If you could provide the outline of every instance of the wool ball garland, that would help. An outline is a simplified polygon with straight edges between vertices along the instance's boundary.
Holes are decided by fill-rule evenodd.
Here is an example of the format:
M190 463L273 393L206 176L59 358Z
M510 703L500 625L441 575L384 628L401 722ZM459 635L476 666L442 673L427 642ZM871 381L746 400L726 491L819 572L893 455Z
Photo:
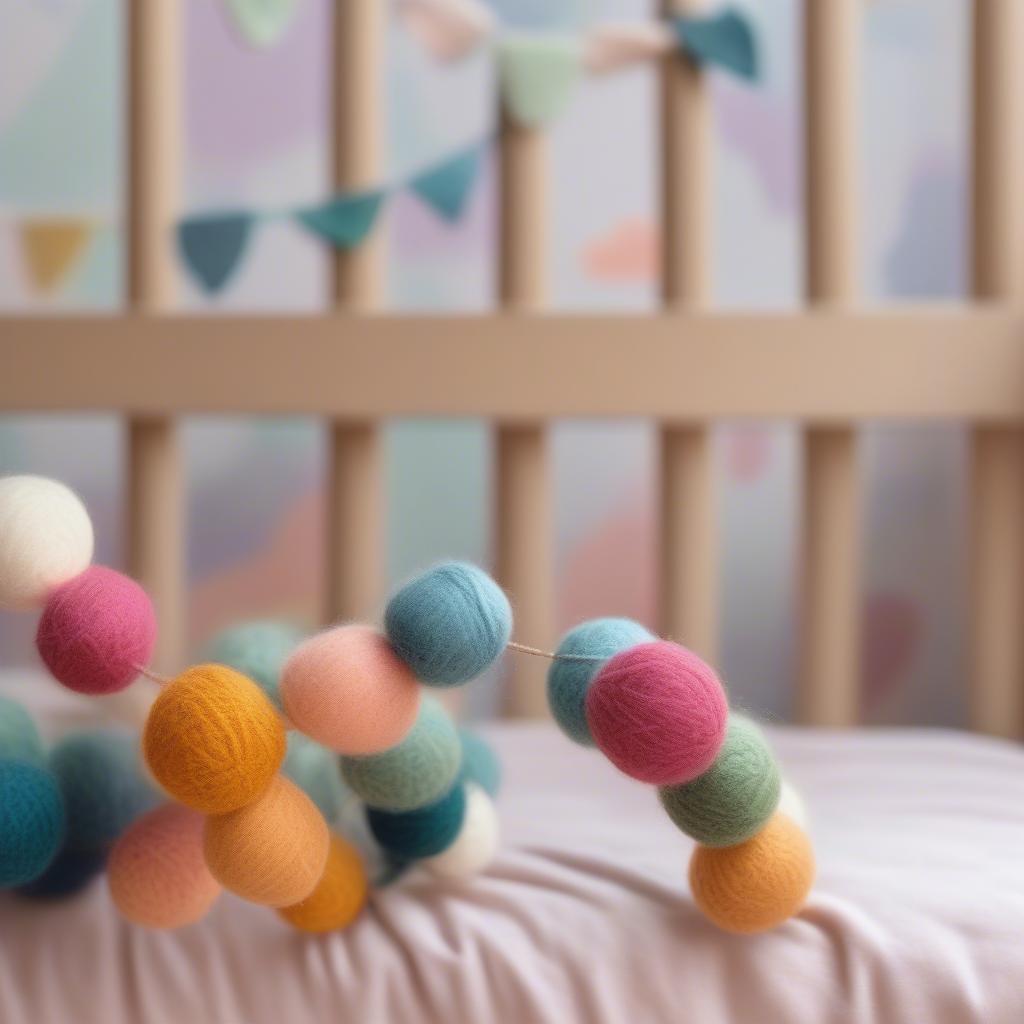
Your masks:
M94 549L93 528L85 507L77 495L63 484L42 477L25 475L0 478L0 608L27 610L40 606L51 589L75 577L90 565Z
M625 775L657 785L671 785L691 781L710 767L723 743L728 717L728 707L724 692L715 672L693 652L666 640L637 645L611 658L593 680L585 701L586 718L596 745Z
M384 752L360 757L342 757L341 762L342 777L346 783L367 805L393 811L408 811L436 802L448 792L457 778L460 768L462 748L457 730L445 709L435 699L425 698L422 702L417 720L407 736L396 746Z
M315 805L298 787L282 776L277 775L263 795L247 806L207 819L204 837L204 851L209 870L223 887L251 902L273 907L288 907L305 900L321 880L328 857L330 835L327 826Z
M342 781L337 755L297 731L290 731L288 735L286 755L281 772L304 791L317 806L326 821L332 822L336 819L348 789Z
M747 718L733 714L730 719L725 740L712 766L691 782L659 789L659 798L668 815L677 827L703 845L719 847L740 843L757 833L774 812L779 801L780 777L777 764L760 729Z
M286 746L285 728L272 703L255 683L229 667L209 664L190 668L164 687L151 708L143 733L143 752L150 771L161 787L179 803L206 814L224 814L252 802L267 788L283 762Z
M477 785L469 784L465 787L466 803L463 823L455 840L442 852L423 860L422 864L437 876L450 879L465 879L479 873L487 868L494 859L500 843L500 824L494 804L486 792Z
M283 710L279 688L279 683L284 664L305 637L305 633L293 623L266 620L238 623L218 633L208 648L207 661L227 665L256 682L279 710Z
M69 849L66 845L42 875L18 889L18 894L36 900L54 900L70 897L85 889L104 869L107 857L107 850L84 851Z
M0 760L22 761L42 767L47 760L40 735L30 714L21 704L0 694Z
M51 772L34 764L22 761L0 761L0 888L16 887L32 881L44 873L60 851L65 831L65 818L63 802L58 784Z
M466 806L465 792L463 785L456 785L440 800L426 807L406 812L392 812L370 807L366 807L366 817L375 840L390 855L401 860L414 860L436 855L448 848L456 839L462 827Z
M501 784L501 765L498 757L490 743L478 734L464 728L459 728L459 735L462 751L462 764L458 781L474 783L479 786L492 798L497 797Z
M341 754L360 755L379 753L399 743L413 727L419 709L420 689L411 670L393 651L383 636L369 626L346 625L323 632L305 641L289 658L282 673L281 691L286 713L297 728L323 745Z
M569 739L584 746L594 746L584 709L585 699L591 683L604 662L594 661L554 660L549 669L547 677L547 693L549 706L557 724ZM626 618L601 618L581 623L563 636L556 651L556 655L607 659L635 645L652 641L656 638L642 625Z
M368 893L368 881L363 863L358 851L350 842L332 833L326 866L320 880L310 894L301 903L277 910L280 916L298 930L316 934L342 929L352 923L365 905Z
M390 599L385 612L385 634L396 652L413 670L418 678L427 685L445 687L463 684L477 677L499 657L508 643L512 629L512 611L507 597L491 577L475 566L459 562L447 562L434 567L406 584Z

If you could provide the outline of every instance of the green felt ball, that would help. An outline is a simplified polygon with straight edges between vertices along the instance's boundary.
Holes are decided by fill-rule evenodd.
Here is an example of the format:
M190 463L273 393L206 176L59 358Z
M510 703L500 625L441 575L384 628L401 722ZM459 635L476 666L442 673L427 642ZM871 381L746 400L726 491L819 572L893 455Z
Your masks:
M248 677L258 684L279 710L283 710L279 689L279 680L284 663L305 637L305 633L296 625L286 622L258 620L236 624L218 633L211 642L204 660L228 666Z
M730 718L726 737L718 755L710 768L692 782L659 788L659 798L668 815L678 828L705 846L720 847L731 846L747 840L757 833L772 815L779 801L781 781L778 765L760 729L750 720L734 713Z
M459 736L462 747L462 765L459 777L461 782L471 782L477 784L493 799L499 791L501 783L501 763L492 745L478 734L464 728L459 728Z
M286 755L282 768L284 775L301 788L317 806L330 825L337 819L347 789L341 779L337 755L300 732L292 731L288 735L288 743Z
M28 711L19 703L5 696L0 696L0 759L25 762L42 766L45 762L45 752L39 733Z

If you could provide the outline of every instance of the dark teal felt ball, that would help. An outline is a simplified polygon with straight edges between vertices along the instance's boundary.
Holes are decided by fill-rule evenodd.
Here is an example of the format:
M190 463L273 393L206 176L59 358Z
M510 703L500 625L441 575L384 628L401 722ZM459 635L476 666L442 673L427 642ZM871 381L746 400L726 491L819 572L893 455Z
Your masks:
M463 785L457 784L441 800L422 808L405 812L392 812L370 807L366 807L366 816L371 831L378 844L392 857L403 860L412 860L432 856L446 850L457 838L465 816L465 794Z
M65 847L46 871L39 877L18 889L18 893L29 898L42 900L67 898L82 890L104 870L107 855L105 851L82 851L70 850Z
M0 888L16 887L28 883L43 874L56 857L62 845L65 832L64 806L57 780L49 770L23 761L0 761Z
M472 782L478 785L493 798L499 792L501 784L501 764L497 754L491 744L478 734L464 728L459 728L459 737L462 749L462 763L459 779L463 782Z

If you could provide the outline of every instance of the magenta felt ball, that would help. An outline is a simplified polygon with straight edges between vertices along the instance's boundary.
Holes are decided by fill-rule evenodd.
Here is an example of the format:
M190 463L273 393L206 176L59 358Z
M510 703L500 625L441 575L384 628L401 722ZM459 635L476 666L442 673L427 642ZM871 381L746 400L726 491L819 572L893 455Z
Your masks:
M109 694L125 689L139 674L139 668L148 665L156 639L156 619L151 601L143 589L134 580L104 566L94 566L50 592L39 623L36 642L40 655L55 679L72 690L89 695Z
M713 762L725 738L729 707L721 684L713 670L691 651L671 642L659 641L634 646L610 659L593 680L585 701L586 718L597 747L624 773L639 780L661 786L685 783L702 774Z

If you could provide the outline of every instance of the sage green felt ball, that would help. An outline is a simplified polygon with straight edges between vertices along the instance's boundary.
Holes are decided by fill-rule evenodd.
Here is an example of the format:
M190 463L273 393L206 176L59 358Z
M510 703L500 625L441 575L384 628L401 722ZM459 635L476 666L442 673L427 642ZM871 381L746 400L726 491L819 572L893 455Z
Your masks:
M24 762L41 766L45 764L46 757L40 736L31 716L21 704L7 697L0 695L0 759Z
M282 769L283 774L302 789L318 807L328 824L334 823L340 811L347 790L341 779L337 755L300 732L292 730L288 735L288 746Z
M269 620L258 620L239 623L225 629L216 635L209 646L205 660L229 666L256 682L279 710L283 710L279 689L279 680L284 663L305 638L305 633L292 623Z

